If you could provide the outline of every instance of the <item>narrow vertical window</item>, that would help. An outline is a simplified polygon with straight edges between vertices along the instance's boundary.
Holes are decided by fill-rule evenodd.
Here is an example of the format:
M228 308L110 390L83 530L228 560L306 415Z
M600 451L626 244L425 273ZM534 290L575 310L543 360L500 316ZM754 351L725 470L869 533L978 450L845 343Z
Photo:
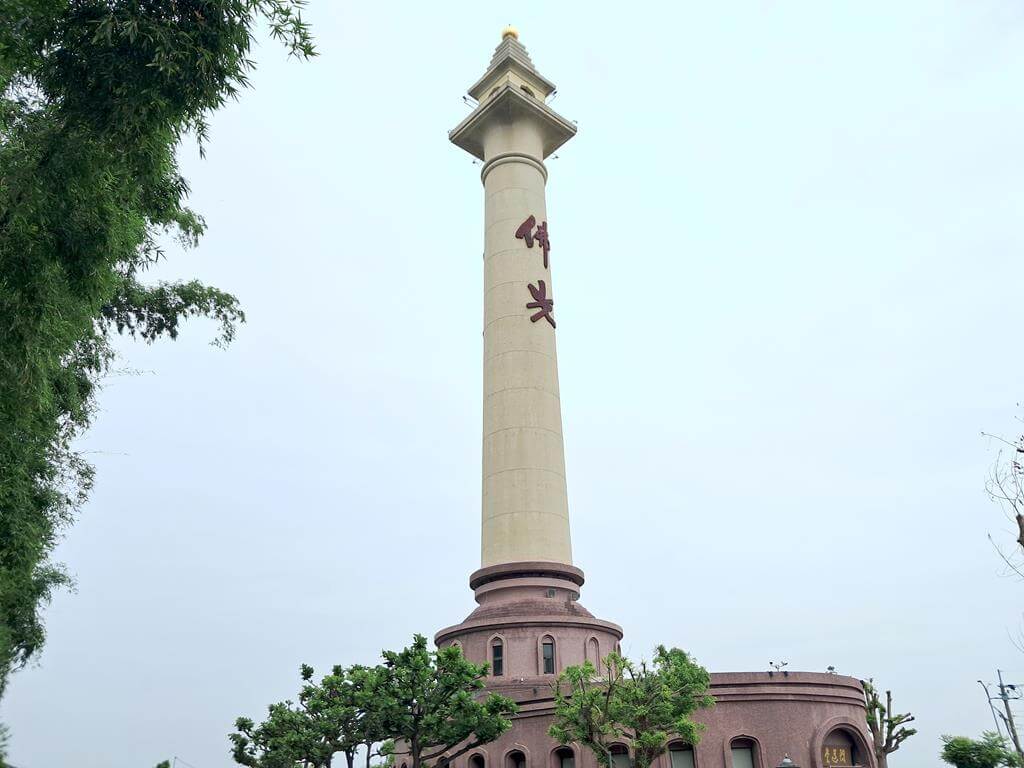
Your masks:
M554 768L575 768L575 762L573 750L567 747L561 747L555 751L555 757L556 759Z
M670 762L671 768L695 768L693 748L688 745L677 742L671 745L669 749Z
M499 639L495 639L492 644L492 674L495 676L503 676L503 642Z
M601 661L599 650L599 641L595 638L590 638L588 645L588 658L600 671Z
M620 744L611 745L610 752L612 768L630 768L630 759L628 751L626 747Z
M731 745L732 768L758 768L755 756L753 742L748 739L734 739Z
M543 674L554 674L555 670L555 651L554 640L549 637L544 639L542 646L542 666Z

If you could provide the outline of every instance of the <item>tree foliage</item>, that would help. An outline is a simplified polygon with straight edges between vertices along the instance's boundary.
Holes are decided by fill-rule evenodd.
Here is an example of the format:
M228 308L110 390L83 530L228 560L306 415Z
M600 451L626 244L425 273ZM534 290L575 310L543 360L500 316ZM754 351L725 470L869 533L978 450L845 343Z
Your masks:
M916 729L905 726L916 719L909 713L898 714L893 712L891 691L885 691L885 700L883 704L878 691L874 686L873 680L861 681L864 692L867 723L872 736L872 746L879 768L886 768L888 755L896 751L905 740L917 733Z
M1002 766L1017 768L1022 765L1021 757L1011 749L1000 735L994 732L985 732L978 741L962 736L954 737L946 735L942 737L943 747L941 754L942 760L958 768L998 768Z
M413 768L427 767L442 768L457 756L494 739L510 727L509 717L517 710L512 700L496 695L481 696L487 665L475 665L464 659L458 647L430 651L424 636L416 635L411 646L398 652L384 651L384 663L374 667L336 667L318 684L312 684L313 669L302 666L303 685L297 704L287 701L269 706L267 719L258 725L244 716L236 721L236 732L229 736L235 761L251 768L330 768L336 754L344 754L348 767L353 767L357 751L363 750L368 768L374 756L384 757L382 768L392 765L395 754L408 755Z
M425 636L416 635L412 645L398 652L388 651L383 654L387 679L386 722L390 737L397 742L395 755L408 754L410 768L444 768L455 758L495 739L511 727L510 717L517 712L517 706L511 699L495 694L481 696L488 665L477 665L465 659L460 648L455 646L429 651Z
M178 168L174 150L189 131L206 140L208 116L246 86L255 24L262 19L291 53L303 58L314 54L309 32L300 14L301 0L0 0L0 694L10 671L26 663L45 639L39 611L54 589L69 583L66 574L49 560L50 551L90 491L92 468L74 451L73 440L90 424L98 380L112 361L111 334L120 331L149 341L177 335L181 320L198 314L220 322L219 343L228 342L244 316L234 296L196 282L144 284L142 274L164 256L160 245L173 235L186 246L194 245L205 224L186 204L188 185Z
M232 755L237 763L254 768L289 768L299 765L315 768L329 768L336 753L345 751L351 768L359 742L355 734L355 723L358 717L352 685L344 669L337 666L317 684L312 682L314 670L303 664L300 674L304 683L298 697L298 705L286 700L268 707L268 718L258 726L249 718L239 718L236 722L237 732L230 735Z
M684 651L657 646L652 664L635 664L614 652L603 660L601 676L590 661L566 668L559 677L555 689L555 717L549 734L560 743L579 742L593 751L600 765L611 767L611 747L616 744L626 745L634 768L647 768L665 751L670 740L677 738L693 746L698 743L703 726L693 721L691 715L698 709L712 706L715 700L707 693L710 682L709 674Z

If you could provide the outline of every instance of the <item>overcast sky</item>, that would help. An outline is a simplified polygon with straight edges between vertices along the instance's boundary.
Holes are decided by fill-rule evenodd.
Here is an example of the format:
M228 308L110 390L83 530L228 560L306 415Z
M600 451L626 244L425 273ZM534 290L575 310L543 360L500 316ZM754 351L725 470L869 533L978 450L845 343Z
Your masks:
M196 252L174 252L159 278L200 278L239 295L249 319L228 351L210 347L213 325L194 321L176 343L123 344L123 365L141 373L107 380L95 426L84 443L99 471L93 498L57 553L78 579L77 594L59 594L47 612L49 640L37 666L16 674L0 711L14 733L10 758L20 768L143 768L175 755L197 768L230 767L227 736L237 715L260 717L266 704L296 694L299 664L374 663L379 652L461 620L474 606L466 578L479 564L482 266L482 196L478 167L445 136L469 111L459 97L483 73L505 23L514 23L540 71L560 86L553 108L579 123L579 134L549 162L548 206L556 281L562 402L575 561L588 575L580 602L625 629L624 650L638 657L660 642L684 647L713 671L763 670L780 658L793 669L871 676L917 716L920 731L892 759L893 768L934 767L943 732L975 736L993 724L978 683L1001 667L1024 683L1024 656L1009 640L1020 625L1024 586L1005 577L986 534L1013 537L982 489L994 452L980 431L1012 433L1024 387L1020 317L1024 204L1024 8L1018 0L680 3L360 3L314 0L308 12L322 55L301 64L267 41L258 48L254 89L215 116L206 160L186 146L182 162L209 230Z

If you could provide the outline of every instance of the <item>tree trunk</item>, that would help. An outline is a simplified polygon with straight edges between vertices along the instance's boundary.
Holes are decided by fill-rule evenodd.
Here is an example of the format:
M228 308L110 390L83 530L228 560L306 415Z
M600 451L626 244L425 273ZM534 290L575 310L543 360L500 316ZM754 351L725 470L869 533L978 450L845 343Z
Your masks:
M876 754L876 758L877 768L887 768L887 755L883 750L883 752Z

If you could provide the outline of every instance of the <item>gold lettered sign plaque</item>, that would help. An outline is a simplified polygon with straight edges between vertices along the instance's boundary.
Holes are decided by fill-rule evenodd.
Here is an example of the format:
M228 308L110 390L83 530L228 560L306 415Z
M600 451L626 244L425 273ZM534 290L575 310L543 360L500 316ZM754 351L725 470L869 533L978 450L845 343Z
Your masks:
M833 746L825 745L823 748L823 756L822 761L825 766L851 766L850 752L847 746Z

